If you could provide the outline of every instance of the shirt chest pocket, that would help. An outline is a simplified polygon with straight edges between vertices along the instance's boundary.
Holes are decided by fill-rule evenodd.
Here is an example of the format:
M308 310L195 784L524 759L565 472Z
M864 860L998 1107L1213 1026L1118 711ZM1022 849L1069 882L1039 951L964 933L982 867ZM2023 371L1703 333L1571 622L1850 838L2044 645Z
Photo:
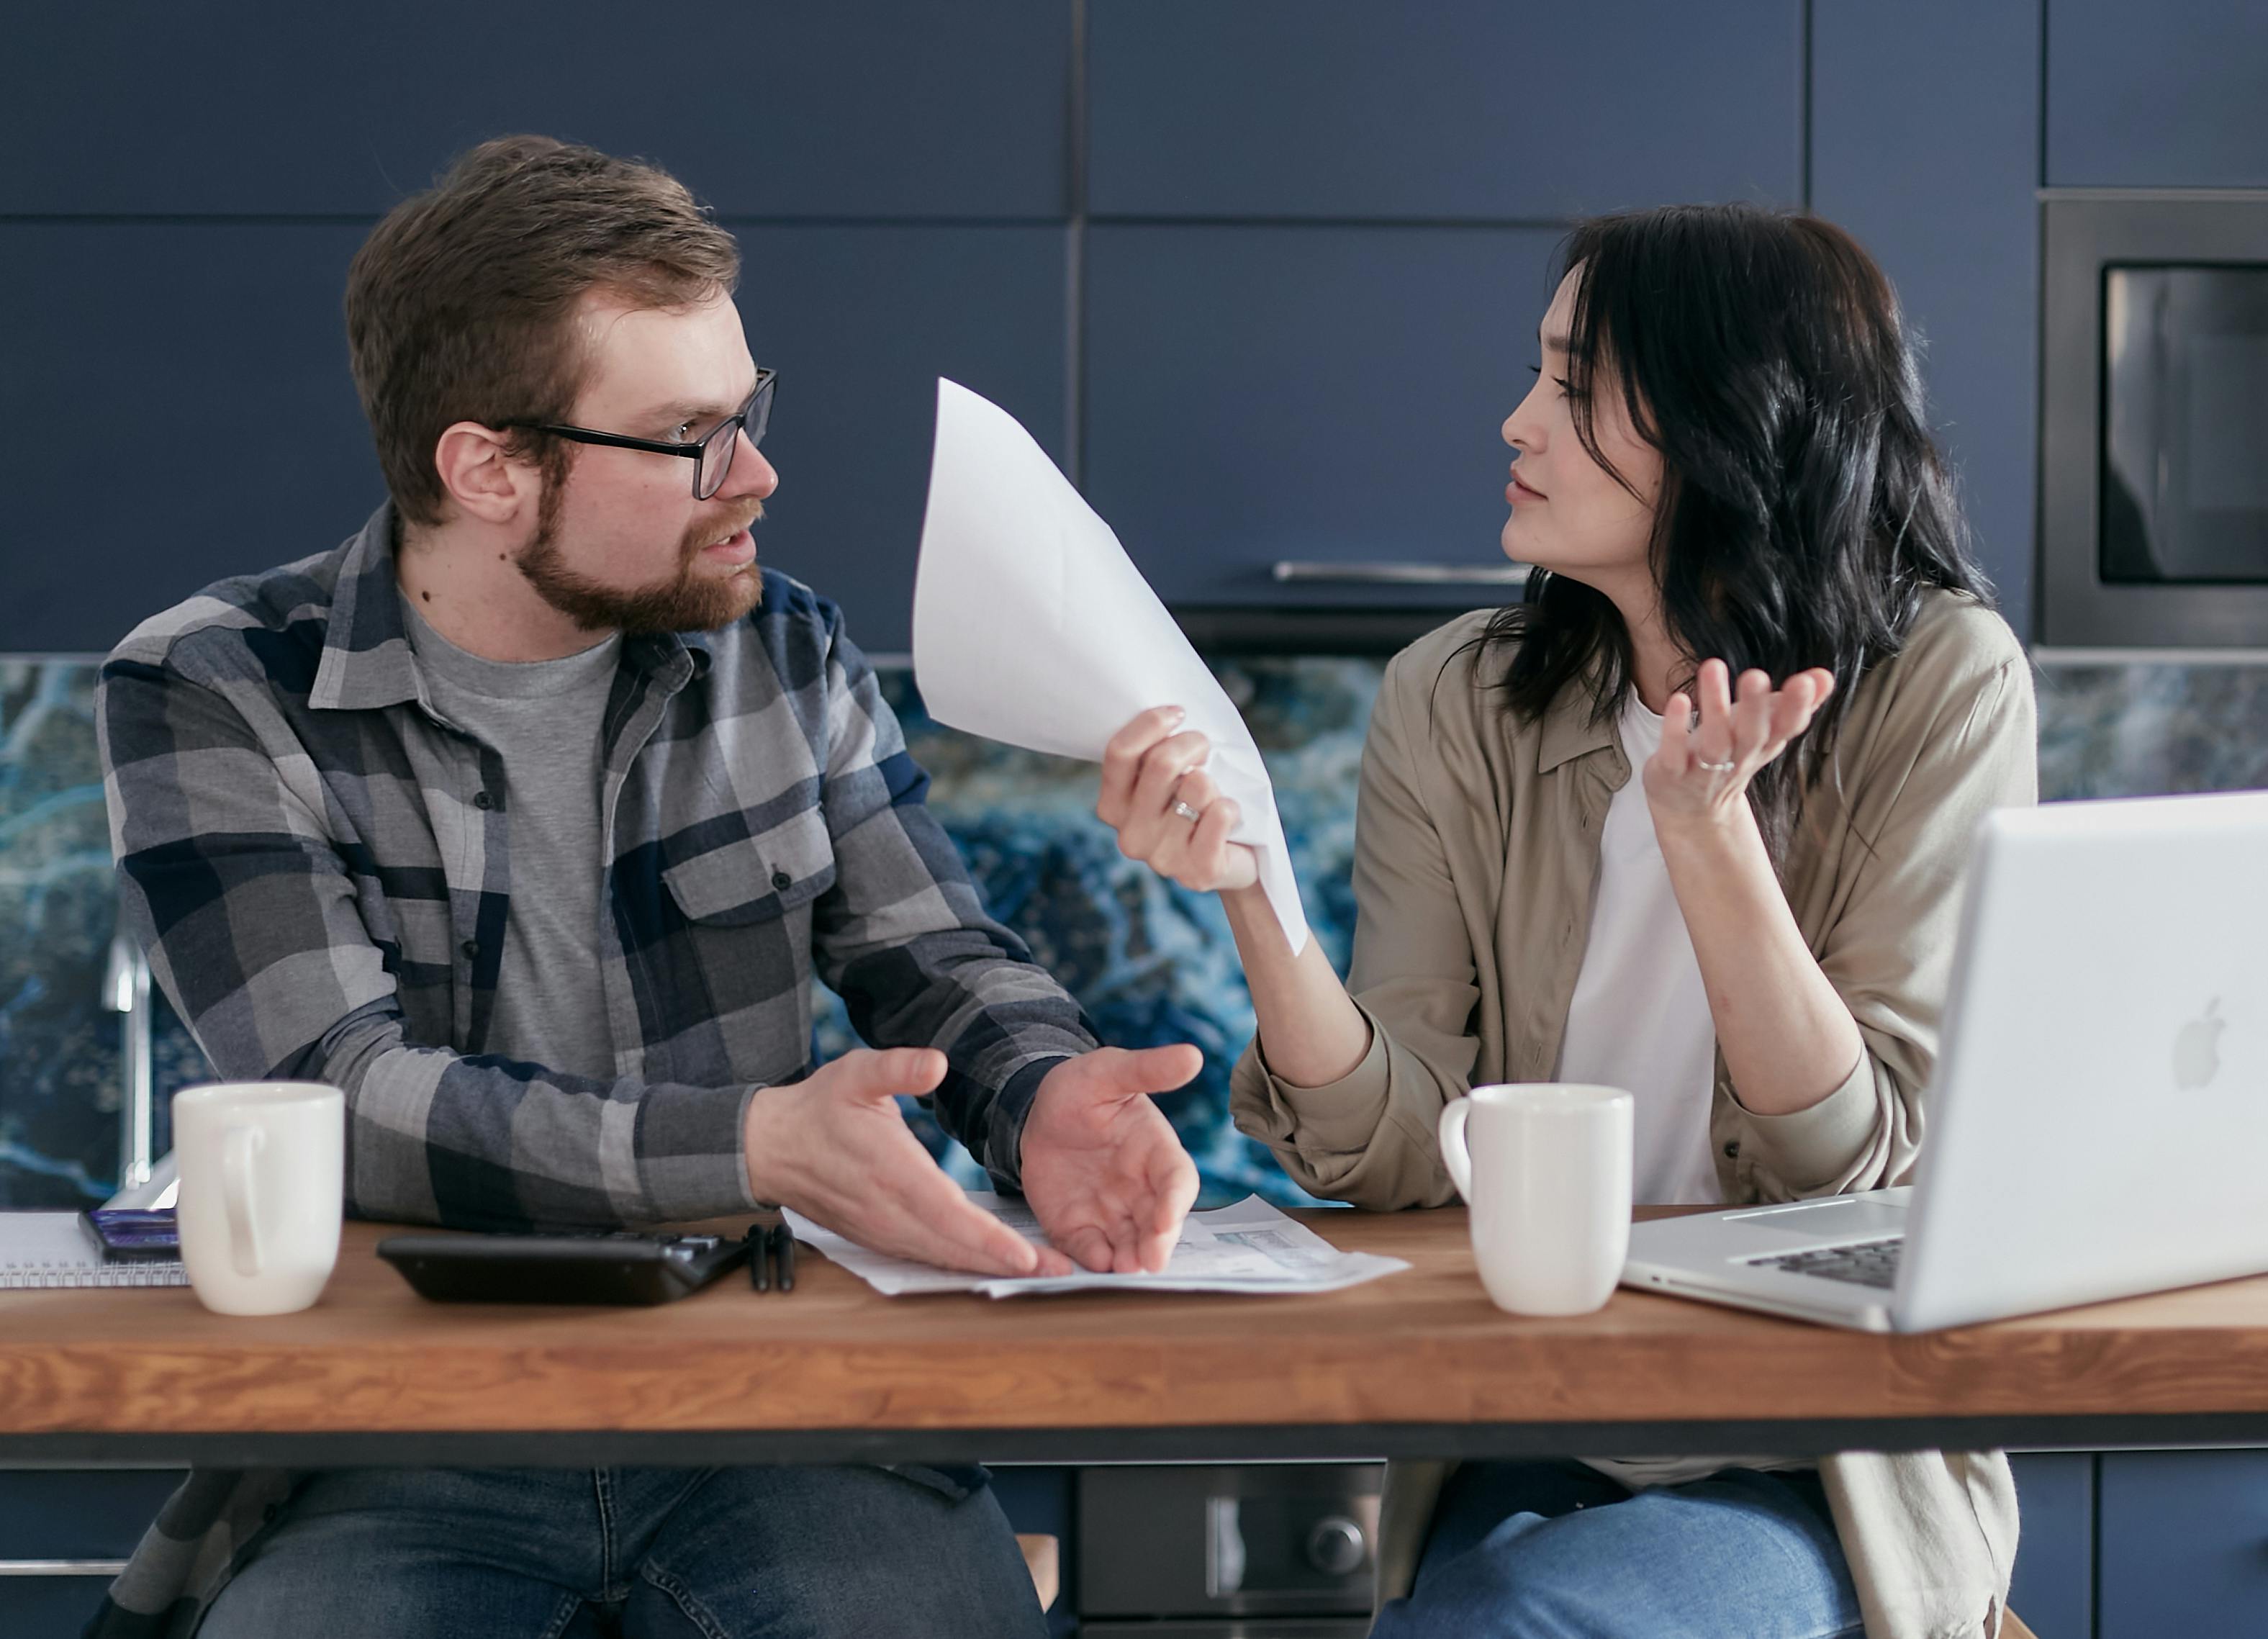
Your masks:
M777 918L808 904L833 885L837 876L835 857L821 812L811 808L758 837L735 839L664 868L663 880L679 911L688 920L714 927L748 927Z

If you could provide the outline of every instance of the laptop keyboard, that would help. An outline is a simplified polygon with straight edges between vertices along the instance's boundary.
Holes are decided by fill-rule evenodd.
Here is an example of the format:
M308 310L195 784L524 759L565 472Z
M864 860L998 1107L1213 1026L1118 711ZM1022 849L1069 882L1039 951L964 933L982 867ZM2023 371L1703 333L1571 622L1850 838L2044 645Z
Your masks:
M1904 1238L1901 1237L1883 1240L1815 1249L1747 1260L1753 1266L1771 1268L1886 1289L1893 1288Z

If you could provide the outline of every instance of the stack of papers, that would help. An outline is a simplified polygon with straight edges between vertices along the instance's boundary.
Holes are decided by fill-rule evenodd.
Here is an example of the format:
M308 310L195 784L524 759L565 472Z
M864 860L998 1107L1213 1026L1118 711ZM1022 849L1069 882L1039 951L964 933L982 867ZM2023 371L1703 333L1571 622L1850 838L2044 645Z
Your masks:
M1082 1271L1059 1277L995 1278L957 1272L870 1251L789 1210L784 1214L798 1239L887 1296L974 1292L992 1297L1098 1290L1300 1294L1337 1291L1410 1266L1403 1260L1366 1253L1341 1251L1256 1196L1234 1205L1188 1215L1166 1270L1157 1274L1101 1274ZM968 1199L1037 1244L1049 1244L1025 1203L973 1191Z

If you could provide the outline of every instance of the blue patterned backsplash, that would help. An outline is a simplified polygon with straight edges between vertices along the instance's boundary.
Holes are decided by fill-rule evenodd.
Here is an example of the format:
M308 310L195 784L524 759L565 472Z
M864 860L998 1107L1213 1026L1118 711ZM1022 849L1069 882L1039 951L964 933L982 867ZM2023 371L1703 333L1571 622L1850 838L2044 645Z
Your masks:
M1162 1102L1198 1163L1208 1202L1256 1191L1287 1205L1306 1200L1263 1148L1237 1133L1226 1119L1227 1070L1253 1030L1249 1001L1218 902L1184 890L1125 860L1094 814L1094 768L997 746L935 726L922 710L909 672L883 673L915 755L932 774L932 805L963 851L991 906L1082 1001L1106 1040L1126 1047L1189 1040L1205 1052L1199 1081ZM86 660L0 659L0 1207L84 1207L111 1193L118 1166L122 1030L99 995L115 903L92 719L94 665ZM2040 679L2042 794L2053 799L2268 786L2268 666L2057 666ZM1332 962L1344 971L1351 926L1352 808L1362 736L1381 668L1373 661L1313 657L1224 661L1215 670L1251 726L1274 779L1310 922ZM161 1002L154 1055L159 1098L207 1074L193 1041ZM831 1055L855 1043L831 997L818 1024L820 1051ZM976 1183L975 1166L914 1111L917 1125L955 1175Z

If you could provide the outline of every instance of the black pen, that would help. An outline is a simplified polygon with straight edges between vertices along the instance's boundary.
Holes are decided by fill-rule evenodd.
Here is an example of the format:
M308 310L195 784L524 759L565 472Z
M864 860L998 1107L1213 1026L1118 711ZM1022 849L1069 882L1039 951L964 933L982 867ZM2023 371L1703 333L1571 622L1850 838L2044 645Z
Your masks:
M749 1260L751 1287L759 1293L768 1291L770 1259L770 1234L762 1225L751 1225L743 1237L750 1247Z
M783 1293L792 1292L795 1283L795 1239L788 1225L784 1221L772 1230L772 1237L776 1249L778 1289Z

